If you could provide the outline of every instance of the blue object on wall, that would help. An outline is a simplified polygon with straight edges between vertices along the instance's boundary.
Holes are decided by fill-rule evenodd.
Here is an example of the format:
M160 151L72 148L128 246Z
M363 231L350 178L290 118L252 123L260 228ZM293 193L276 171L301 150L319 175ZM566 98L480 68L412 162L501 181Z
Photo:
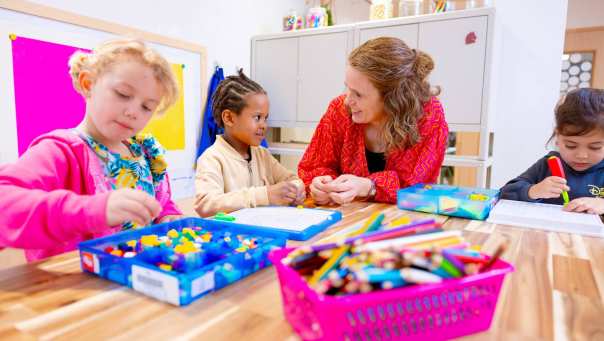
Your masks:
M196 159L209 147L215 142L217 135L223 134L223 128L220 128L213 119L212 108L213 101L212 97L220 82L225 79L222 67L216 66L215 70L209 85L206 105L202 125L202 131L199 145L197 150ZM268 148L268 145L265 139L261 142L261 146Z
M223 130L215 122L212 115L212 97L219 84L224 78L223 70L221 67L217 66L209 84L206 105L202 125L202 129L200 141L197 152L196 157L197 158L209 147L214 143L217 135L222 134Z

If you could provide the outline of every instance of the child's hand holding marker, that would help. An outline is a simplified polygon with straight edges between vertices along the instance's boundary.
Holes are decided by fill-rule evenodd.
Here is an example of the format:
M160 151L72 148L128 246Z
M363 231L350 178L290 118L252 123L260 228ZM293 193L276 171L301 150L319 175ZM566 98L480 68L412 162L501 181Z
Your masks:
M567 183L566 179L556 176L549 176L542 181L530 187L528 193L529 198L534 200L541 199L557 198L564 192L570 191L570 187L566 185Z

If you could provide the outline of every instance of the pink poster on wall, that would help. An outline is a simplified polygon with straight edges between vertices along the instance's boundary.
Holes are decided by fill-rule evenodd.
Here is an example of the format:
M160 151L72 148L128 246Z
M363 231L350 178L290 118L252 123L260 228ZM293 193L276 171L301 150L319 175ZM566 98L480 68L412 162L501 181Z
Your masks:
M12 42L13 71L15 92L16 118L18 143L18 154L22 155L34 138L40 135L59 128L71 128L77 126L84 117L85 109L84 99L73 88L68 65L69 57L77 50L89 51L84 49L17 36Z

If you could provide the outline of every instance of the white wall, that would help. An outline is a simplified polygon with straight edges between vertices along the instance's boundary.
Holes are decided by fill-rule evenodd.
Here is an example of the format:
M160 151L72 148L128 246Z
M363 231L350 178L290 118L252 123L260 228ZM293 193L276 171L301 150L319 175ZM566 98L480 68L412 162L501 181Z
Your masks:
M584 27L604 26L604 0L568 0L568 8L567 27L568 29Z
M559 80L564 38L567 7L567 1L533 0L499 0L495 2L496 16L493 74L493 94L491 106L493 128L495 132L494 151L494 162L492 176L492 187L498 187L521 173L546 153L545 144L553 129L554 116L553 109L559 97Z
M213 1L179 0L175 1L141 0L114 0L92 1L70 0L34 0L34 2L87 16L127 25L136 28L200 44L206 47L208 52L208 80L212 73L216 61L224 68L225 75L233 74L236 67L243 67L245 72L249 74L250 52L250 39L252 35L279 32L282 28L282 18L292 8L303 14L306 8L304 0L225 0Z

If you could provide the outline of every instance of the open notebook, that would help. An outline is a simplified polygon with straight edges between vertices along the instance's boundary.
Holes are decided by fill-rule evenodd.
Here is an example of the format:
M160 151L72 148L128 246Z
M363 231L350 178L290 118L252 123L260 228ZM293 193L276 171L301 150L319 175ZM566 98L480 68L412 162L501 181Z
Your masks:
M500 200L491 211L487 222L553 231L559 232L572 233L600 237L604 237L604 225L598 215L582 213L565 212L560 205L545 204L506 200Z
M288 234L288 239L299 240L306 240L342 219L342 214L338 211L306 208L284 207L271 206L267 207L247 208L232 212L228 214L237 218L232 223L249 225L260 228L277 230Z

